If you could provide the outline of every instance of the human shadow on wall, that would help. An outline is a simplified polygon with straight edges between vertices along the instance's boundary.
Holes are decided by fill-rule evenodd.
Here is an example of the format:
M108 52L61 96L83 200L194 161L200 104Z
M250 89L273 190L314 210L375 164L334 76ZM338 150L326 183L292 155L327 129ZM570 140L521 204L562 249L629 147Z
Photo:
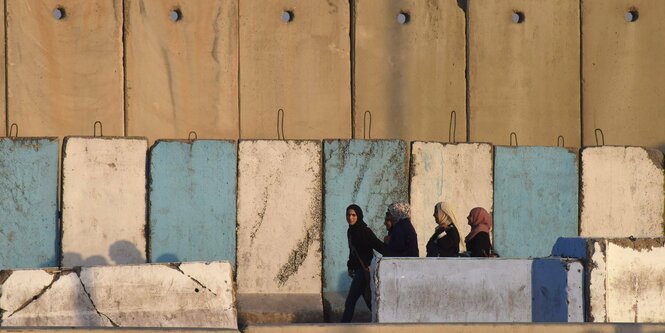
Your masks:
M171 253L166 253L161 255L154 261L152 262L159 263L172 263L181 262L181 260L175 254Z
M136 264L147 263L144 254L139 251L135 244L125 240L115 241L109 248L108 259L101 255L96 255L85 258L83 258L82 254L74 252L67 252L63 254L63 267L70 267L79 266L84 267L95 266L118 265Z

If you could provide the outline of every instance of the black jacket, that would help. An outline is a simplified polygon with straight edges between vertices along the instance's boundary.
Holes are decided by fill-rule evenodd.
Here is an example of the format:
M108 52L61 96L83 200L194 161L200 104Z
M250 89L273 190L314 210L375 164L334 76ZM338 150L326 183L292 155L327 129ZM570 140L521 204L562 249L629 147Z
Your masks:
M386 247L384 256L389 257L418 257L419 253L417 235L415 230L409 218L401 220L393 225L389 231L390 240Z
M485 232L480 232L475 235L472 239L466 242L466 246L467 250L470 254L471 257L488 257L491 252L491 246L489 234Z
M347 233L347 237L349 244L349 258L347 262L347 267L350 269L358 269L363 268L363 265L368 268L374 255L373 249L382 254L384 253L384 243L378 239L370 228L363 221L359 221L349 227ZM358 259L358 256L362 259L362 266ZM354 248L358 255L357 256L354 252Z
M452 224L447 228L438 227L430 239L427 244L427 257L455 257L459 256L459 247L460 237L457 229L454 224Z

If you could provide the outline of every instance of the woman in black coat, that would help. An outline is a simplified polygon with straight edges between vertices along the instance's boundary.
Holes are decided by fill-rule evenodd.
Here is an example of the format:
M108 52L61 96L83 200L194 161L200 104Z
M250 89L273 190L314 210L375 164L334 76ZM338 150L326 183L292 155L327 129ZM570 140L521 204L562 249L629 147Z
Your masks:
M427 257L455 257L459 256L459 248L460 238L459 233L456 227L456 218L451 206L446 203L440 202L436 204L433 215L437 224L435 231L428 242L426 247L427 251Z
M483 208L477 207L472 209L467 218L471 229L470 233L465 237L466 247L471 257L489 257L494 255L490 240L490 233L492 226L492 216Z
M419 252L418 245L417 234L410 220L410 207L408 203L402 202L396 202L389 205L386 213L385 224L388 229L389 234L386 238L385 250L384 257L419 257Z
M367 306L371 311L371 300L369 297L369 266L374 256L374 251L384 254L384 244L375 235L363 220L363 213L360 207L356 205L350 205L346 211L346 219L349 226L347 232L347 236L349 248L349 257L347 263L348 272L352 280L350 288L345 304L345 308L341 322L351 322L354 313L357 300L362 296Z

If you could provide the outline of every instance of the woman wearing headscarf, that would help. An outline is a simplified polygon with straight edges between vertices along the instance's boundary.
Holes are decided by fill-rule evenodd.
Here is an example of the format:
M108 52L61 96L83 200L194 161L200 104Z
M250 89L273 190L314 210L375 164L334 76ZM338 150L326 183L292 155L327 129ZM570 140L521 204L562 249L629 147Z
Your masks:
M374 250L382 254L384 253L384 244L375 235L363 220L363 212L359 206L352 204L346 208L346 219L349 226L347 232L347 237L349 249L349 255L347 263L348 273L352 280L349 292L346 299L344 311L341 322L351 322L358 299L362 296L367 306L371 311L371 302L369 288L369 266L374 256Z
M385 245L385 257L418 257L419 255L417 236L415 229L410 220L410 207L408 203L400 202L396 202L389 205L386 213L385 224L388 228L389 235L386 237L387 242Z
M470 233L465 237L466 247L471 257L489 257L492 253L492 246L491 246L489 233L492 227L492 217L484 208L476 207L471 210L468 217L468 223L471 227Z
M459 254L459 246L460 238L459 233L456 227L456 218L451 205L447 203L440 202L435 205L433 216L437 225L433 234L428 242L426 247L427 251L427 257L457 257Z

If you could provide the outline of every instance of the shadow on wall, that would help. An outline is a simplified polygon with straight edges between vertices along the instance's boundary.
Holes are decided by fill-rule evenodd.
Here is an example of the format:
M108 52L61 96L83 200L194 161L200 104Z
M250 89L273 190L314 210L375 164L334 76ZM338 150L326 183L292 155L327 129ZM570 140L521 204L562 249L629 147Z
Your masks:
M157 263L168 263L181 262L181 261L177 256L177 255L170 253L165 253L158 257L154 262Z
M107 258L101 255L96 255L85 258L79 253L71 252L67 252L63 254L63 262L69 263L69 266L94 266L117 265L122 265L144 263L146 262L145 256L138 249L135 244L125 240L121 240L114 243L110 246ZM108 257L111 261L109 264Z

